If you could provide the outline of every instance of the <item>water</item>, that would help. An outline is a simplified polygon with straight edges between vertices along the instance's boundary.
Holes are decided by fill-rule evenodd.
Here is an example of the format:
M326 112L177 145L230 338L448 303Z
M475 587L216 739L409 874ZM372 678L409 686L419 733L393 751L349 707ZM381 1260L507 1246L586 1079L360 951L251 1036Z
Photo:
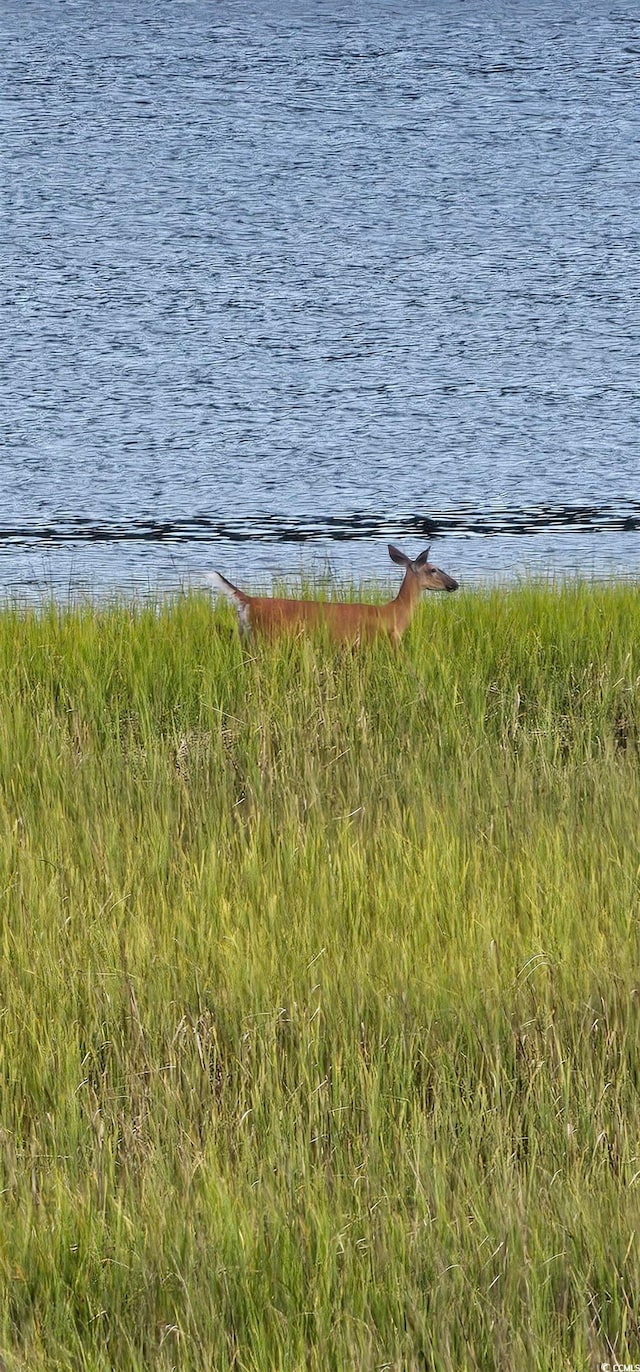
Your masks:
M388 537L415 551L432 537L437 561L462 581L549 571L622 576L640 572L639 418L640 414L640 12L624 5L379 2L270 4L63 0L0 0L2 212L0 294L0 593L137 591L185 584L213 565L249 584L310 568L364 576L393 574L384 549Z

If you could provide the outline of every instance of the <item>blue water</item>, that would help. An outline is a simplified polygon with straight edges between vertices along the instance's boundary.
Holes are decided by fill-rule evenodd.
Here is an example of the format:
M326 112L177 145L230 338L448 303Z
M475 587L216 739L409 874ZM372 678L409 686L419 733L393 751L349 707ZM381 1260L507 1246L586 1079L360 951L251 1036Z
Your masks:
M380 2L270 4L86 0L0 0L2 215L0 241L0 594L163 589L195 581L213 565L250 584L306 569L388 577L387 538L416 551L432 538L438 562L462 581L544 572L637 576L640 568L640 12L625 5Z

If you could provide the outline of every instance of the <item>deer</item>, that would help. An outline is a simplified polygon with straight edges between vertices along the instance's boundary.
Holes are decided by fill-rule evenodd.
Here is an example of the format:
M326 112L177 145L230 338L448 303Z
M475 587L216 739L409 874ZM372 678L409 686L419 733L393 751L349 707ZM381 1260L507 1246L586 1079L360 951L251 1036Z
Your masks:
M393 545L388 545L389 556L393 562L405 569L405 575L396 598L385 604L326 602L249 595L231 583L220 572L211 572L210 577L219 592L233 604L238 614L241 630L272 637L282 633L297 635L311 628L324 626L334 641L358 644L362 641L385 635L397 646L411 621L423 590L452 592L458 589L458 582L446 573L429 562L430 546L413 560Z

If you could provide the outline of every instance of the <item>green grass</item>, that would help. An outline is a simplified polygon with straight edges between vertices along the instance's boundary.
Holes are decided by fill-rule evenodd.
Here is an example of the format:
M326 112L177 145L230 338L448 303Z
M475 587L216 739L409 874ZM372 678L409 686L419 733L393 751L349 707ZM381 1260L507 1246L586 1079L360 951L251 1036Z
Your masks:
M228 613L196 595L161 606L0 611L0 1353L7 1369L338 1371L586 1370L605 1360L640 1361L640 899L640 592L575 584L465 594L426 601L399 653L383 643L348 652L317 641L242 643Z

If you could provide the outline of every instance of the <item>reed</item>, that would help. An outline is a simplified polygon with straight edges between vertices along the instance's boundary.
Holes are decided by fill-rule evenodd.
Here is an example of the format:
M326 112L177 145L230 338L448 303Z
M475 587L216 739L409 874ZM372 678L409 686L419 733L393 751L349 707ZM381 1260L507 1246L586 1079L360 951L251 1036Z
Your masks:
M230 611L196 595L158 605L0 611L0 1081L0 1353L8 1370L273 1369L581 1370L604 1361L640 1361L639 885L640 881L640 596L634 586L522 586L423 605L399 651L377 641L357 651L314 639L241 642Z

